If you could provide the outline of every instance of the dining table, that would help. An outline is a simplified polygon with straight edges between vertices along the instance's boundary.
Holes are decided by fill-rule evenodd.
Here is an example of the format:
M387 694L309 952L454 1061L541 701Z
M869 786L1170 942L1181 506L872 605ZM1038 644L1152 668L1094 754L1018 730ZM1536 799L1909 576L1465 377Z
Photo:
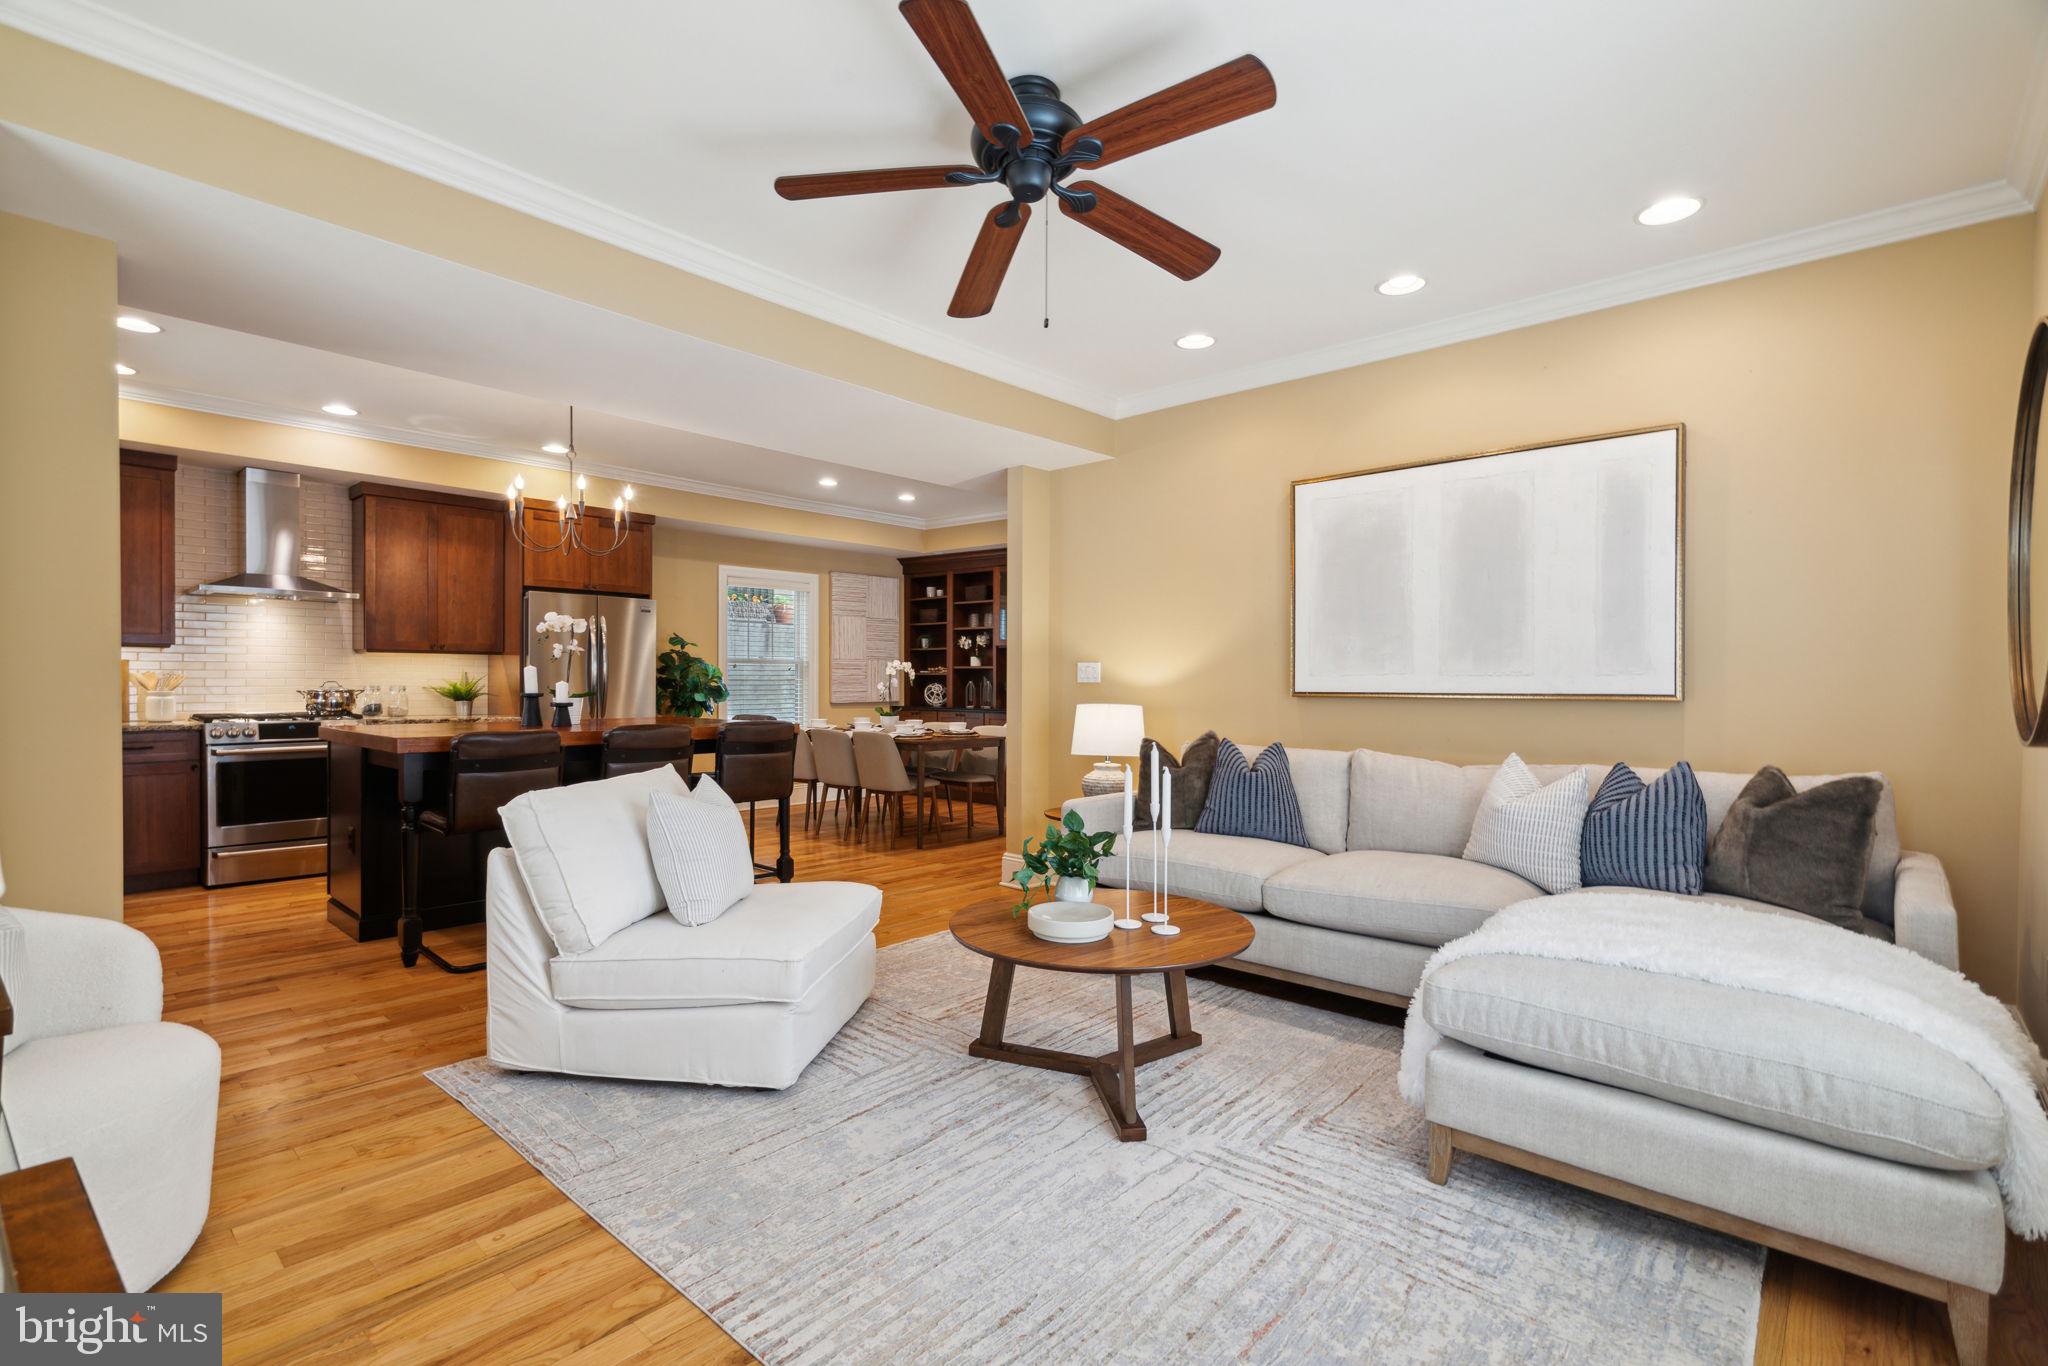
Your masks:
M996 833L998 838L1005 836L1006 737L972 732L954 732L926 729L918 732L894 732L892 736L900 753L915 776L915 848L925 848L925 805L929 755L994 749L996 755L995 790Z

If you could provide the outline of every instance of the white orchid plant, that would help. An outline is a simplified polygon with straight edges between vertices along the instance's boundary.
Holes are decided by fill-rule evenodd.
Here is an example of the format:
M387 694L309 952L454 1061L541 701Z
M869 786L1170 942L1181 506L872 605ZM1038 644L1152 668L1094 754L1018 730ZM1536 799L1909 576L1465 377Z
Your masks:
M558 638L549 643L550 657L556 659L583 652L584 646L578 638L588 631L588 619L570 617L565 614L549 612L536 624L535 633L543 638L552 635Z
M888 661L883 668L883 678L878 682L877 693L884 698L884 703L876 708L878 714L886 717L894 714L901 704L909 683L916 677L916 670L909 661L899 659Z

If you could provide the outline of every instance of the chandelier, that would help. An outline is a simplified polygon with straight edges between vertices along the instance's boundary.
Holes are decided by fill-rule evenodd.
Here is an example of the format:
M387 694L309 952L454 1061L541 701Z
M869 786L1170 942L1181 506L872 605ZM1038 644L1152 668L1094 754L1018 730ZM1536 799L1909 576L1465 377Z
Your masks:
M545 542L528 535L524 527L525 483L523 475L516 476L506 491L509 525L514 541L525 550L543 554L576 549L593 556L609 555L623 544L627 535L627 508L636 495L630 484L612 502L613 535L610 544L599 547L587 540L583 529L588 523L586 499L587 479L577 472L574 432L574 405L569 408L568 475L573 502L568 495L558 496L554 504L560 523L560 532L552 542Z

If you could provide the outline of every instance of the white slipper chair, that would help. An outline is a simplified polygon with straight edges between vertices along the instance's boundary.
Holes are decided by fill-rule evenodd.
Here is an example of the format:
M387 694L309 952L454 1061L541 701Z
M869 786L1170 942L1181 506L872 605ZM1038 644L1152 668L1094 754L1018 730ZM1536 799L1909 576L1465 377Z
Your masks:
M763 883L707 924L684 925L666 911L648 850L645 806L652 790L688 793L670 768L567 787L504 808L510 848L493 851L487 863L488 1057L504 1068L607 1077L778 1089L789 1086L869 996L874 980L880 889L850 882Z
M220 1079L220 1049L209 1036L185 1025L162 1022L162 963L148 937L113 920L0 907L0 981L12 1003L13 1021L0 1062L0 1173L70 1157L74 1160L124 1286L130 1292L148 1291L182 1259L202 1230L209 1204Z

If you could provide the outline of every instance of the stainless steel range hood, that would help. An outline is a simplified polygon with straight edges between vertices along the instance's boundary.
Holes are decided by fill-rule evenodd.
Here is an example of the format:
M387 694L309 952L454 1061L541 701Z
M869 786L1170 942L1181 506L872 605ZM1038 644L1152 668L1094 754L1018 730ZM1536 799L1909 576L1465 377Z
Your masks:
M313 601L356 600L360 595L301 575L301 476L249 467L241 472L244 509L244 573L198 585L192 591L194 595L215 595Z

